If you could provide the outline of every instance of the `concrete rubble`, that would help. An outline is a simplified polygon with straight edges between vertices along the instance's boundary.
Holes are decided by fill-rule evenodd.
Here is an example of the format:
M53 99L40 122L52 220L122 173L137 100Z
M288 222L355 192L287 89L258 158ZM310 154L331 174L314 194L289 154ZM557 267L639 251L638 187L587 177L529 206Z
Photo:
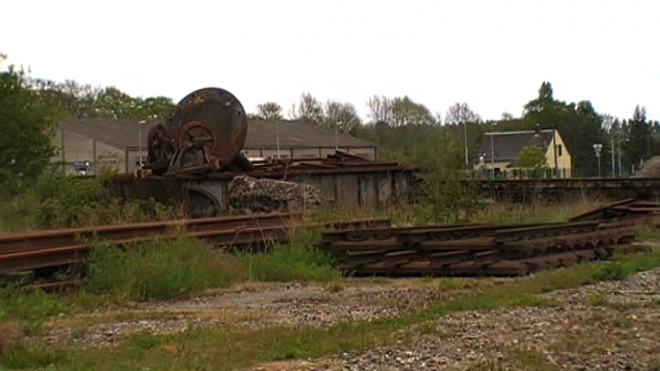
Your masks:
M229 189L229 207L236 210L242 210L251 213L284 212L293 212L316 207L320 205L322 201L320 190L316 187L310 185L263 178L259 179L241 175L234 178L231 183Z

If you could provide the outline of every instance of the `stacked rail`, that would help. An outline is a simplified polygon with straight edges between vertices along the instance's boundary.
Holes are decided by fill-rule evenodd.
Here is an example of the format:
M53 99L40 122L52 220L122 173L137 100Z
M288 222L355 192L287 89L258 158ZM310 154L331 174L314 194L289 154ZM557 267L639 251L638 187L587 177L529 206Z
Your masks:
M438 226L410 228L374 228L366 230L324 233L321 248L339 255L342 269L358 275L420 275L519 276L542 270L568 266L581 261L610 258L616 251L629 249L638 227L655 224L660 205L636 200L625 200L604 207L562 223L537 224Z
M175 238L182 234L205 240L217 246L232 246L261 245L265 243L282 242L288 238L291 228L297 226L310 227L319 226L336 230L356 229L391 225L390 219L365 219L346 222L305 224L300 226L300 214L290 213L286 214L270 214L246 216L222 217L160 222L81 228L60 229L40 232L23 233L0 236L0 274L4 274L35 269L64 266L83 262L87 256L91 245L95 243L111 243L118 246L122 246L156 239Z

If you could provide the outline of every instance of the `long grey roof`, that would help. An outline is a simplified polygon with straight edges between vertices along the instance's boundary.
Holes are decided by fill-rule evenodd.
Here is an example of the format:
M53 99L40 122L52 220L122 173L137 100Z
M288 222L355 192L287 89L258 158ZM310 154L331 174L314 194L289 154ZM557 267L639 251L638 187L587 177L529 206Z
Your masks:
M279 135L280 148L329 147L335 147L335 132L315 125L299 121L283 120L277 123L259 120L249 121L248 132L244 148L249 149L266 148L277 148L277 135ZM149 120L143 125L137 125L140 120L130 119L72 119L61 122L61 129L89 137L100 142L119 148L137 148L139 135L138 130L141 130L143 148L146 148L149 127L163 120L157 119ZM376 144L345 134L337 133L336 139L338 147L376 147Z

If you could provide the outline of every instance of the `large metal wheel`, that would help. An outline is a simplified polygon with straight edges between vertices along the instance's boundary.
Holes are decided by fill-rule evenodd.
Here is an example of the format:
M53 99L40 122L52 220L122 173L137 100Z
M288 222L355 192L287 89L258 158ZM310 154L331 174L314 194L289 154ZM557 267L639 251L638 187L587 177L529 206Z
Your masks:
M209 154L215 159L219 160L222 165L227 165L233 161L240 152L245 142L248 127L247 118L243 107L239 100L230 92L220 88L205 88L190 93L178 103L172 115L171 119L166 122L167 130L175 140L177 146L190 140L190 137L202 137L211 136L213 145Z

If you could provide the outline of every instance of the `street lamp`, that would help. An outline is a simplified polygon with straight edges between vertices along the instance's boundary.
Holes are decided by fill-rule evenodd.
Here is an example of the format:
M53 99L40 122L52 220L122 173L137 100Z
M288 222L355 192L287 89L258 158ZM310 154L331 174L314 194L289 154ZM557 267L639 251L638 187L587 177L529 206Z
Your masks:
M139 164L140 168L141 168L143 164L142 153L142 144L141 125L143 125L147 123L145 120L142 120L138 122L138 128L139 154Z
M598 176L600 179L601 175L601 161L600 157L601 157L602 144L598 143L593 144L593 146L598 162Z

